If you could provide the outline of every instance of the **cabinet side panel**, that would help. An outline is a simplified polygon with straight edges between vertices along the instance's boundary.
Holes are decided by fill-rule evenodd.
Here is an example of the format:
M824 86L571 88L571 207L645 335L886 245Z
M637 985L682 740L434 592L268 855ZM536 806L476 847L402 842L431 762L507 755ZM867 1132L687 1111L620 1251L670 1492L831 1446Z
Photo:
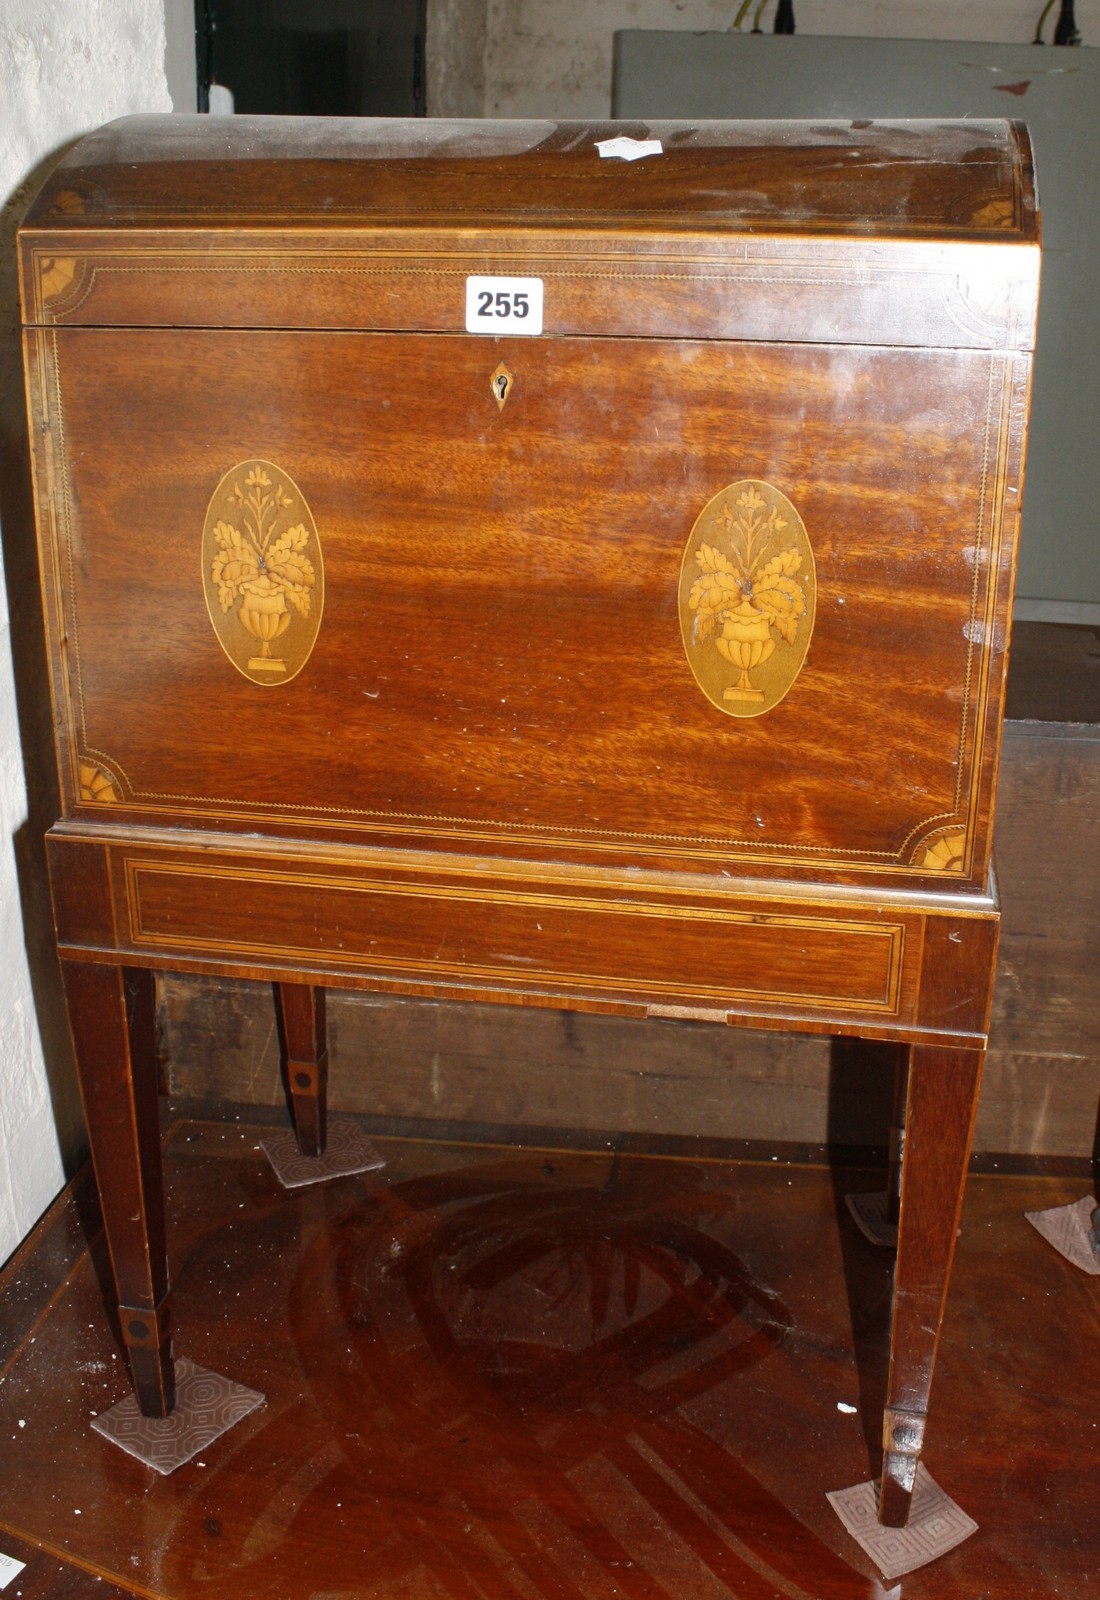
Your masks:
M59 434L60 405L54 336L40 329L27 329L23 335L27 411L41 590L47 637L47 668L49 673L53 728L63 811L71 812L75 799L75 747L64 600L71 522L65 502L64 440Z

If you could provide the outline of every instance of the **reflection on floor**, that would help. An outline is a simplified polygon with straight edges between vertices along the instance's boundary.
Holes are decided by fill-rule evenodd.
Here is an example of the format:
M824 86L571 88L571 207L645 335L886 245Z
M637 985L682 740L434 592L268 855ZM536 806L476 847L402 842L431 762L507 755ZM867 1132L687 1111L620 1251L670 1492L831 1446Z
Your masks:
M981 1176L971 1181L925 1459L936 1478L979 1523L979 1533L952 1554L889 1588L844 1532L824 1497L875 1472L884 1382L890 1255L865 1243L845 1209L843 1193L876 1177L785 1165L378 1138L383 1170L296 1191L281 1190L259 1148L261 1128L190 1121L175 1124L167 1152L178 1352L264 1392L268 1402L187 1465L162 1478L92 1432L90 1420L126 1392L122 1360L103 1313L103 1245L87 1248L87 1185L58 1207L6 1273L0 1327L0 1551L27 1563L3 1596L231 1596L235 1600L510 1600L514 1597L865 1600L1044 1600L1087 1593L1100 1563L1090 1477L1100 1437L1096 1390L1097 1280L1074 1273L1024 1221L1023 1212L1079 1197L1081 1180Z

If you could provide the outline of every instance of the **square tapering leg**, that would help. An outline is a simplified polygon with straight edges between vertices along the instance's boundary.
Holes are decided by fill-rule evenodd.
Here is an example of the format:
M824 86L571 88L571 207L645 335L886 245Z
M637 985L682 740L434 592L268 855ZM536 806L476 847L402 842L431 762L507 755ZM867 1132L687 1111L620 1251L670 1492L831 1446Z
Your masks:
M961 1211L984 1055L980 1049L915 1046L909 1048L905 1125L889 1378L884 1426L884 1453L879 1518L887 1526L907 1525L916 1470L922 1449L930 1392Z
M62 961L62 972L86 1121L118 1300L121 1333L128 1352L135 1389L143 1414L157 1418L170 1414L175 1402L158 1102L153 973L112 964Z
M301 1153L306 1156L321 1156L326 1148L327 1095L327 1046L325 992L323 987L310 984L278 983L274 986L285 1053L285 1069L296 1135Z

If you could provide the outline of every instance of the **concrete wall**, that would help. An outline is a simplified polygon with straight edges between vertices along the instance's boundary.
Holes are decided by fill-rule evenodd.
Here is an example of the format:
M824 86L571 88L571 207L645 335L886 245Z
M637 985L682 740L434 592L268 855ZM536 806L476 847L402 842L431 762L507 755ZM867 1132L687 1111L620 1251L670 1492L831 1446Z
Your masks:
M179 112L193 112L197 110L195 15L195 0L164 0L166 35L164 68L173 110Z
M737 0L428 0L429 114L503 117L602 118L610 113L613 32L639 28L704 30L730 28L739 8ZM799 33L933 39L967 39L1027 43L1033 36L1042 0L862 0L794 0ZM1100 45L1100 0L1077 0L1075 16L1088 44ZM769 0L761 24L770 32L776 0ZM485 42L481 59L468 58L482 37ZM454 40L461 32L463 56L455 52ZM1057 7L1044 30L1049 41Z
M485 114L485 67L488 0L428 0L426 31L426 103L429 116L479 117Z
M52 756L26 458L14 244L15 229L30 199L57 156L78 136L108 119L133 111L171 109L165 70L165 0L0 0L0 536L6 584L0 584L0 1262L8 1255L59 1189L65 1164L80 1147L81 1121L71 1072L51 941L40 840L54 812Z

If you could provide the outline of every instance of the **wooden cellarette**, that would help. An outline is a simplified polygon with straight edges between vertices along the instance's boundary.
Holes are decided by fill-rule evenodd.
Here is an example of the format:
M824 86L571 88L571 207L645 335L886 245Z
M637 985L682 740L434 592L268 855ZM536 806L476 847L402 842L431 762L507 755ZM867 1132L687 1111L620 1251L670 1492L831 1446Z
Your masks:
M272 981L283 1019L294 1120L306 1152L324 1144L326 987L341 986L860 1036L896 1044L904 1145L881 1517L904 1523L922 1443L987 1031L999 916L990 855L1038 277L1038 225L1029 138L1010 122L602 125L164 117L120 120L80 142L48 179L20 234L31 435L63 813L48 838L59 952L129 1357L143 1410L164 1415L174 1395L153 1041L153 973L167 969Z

